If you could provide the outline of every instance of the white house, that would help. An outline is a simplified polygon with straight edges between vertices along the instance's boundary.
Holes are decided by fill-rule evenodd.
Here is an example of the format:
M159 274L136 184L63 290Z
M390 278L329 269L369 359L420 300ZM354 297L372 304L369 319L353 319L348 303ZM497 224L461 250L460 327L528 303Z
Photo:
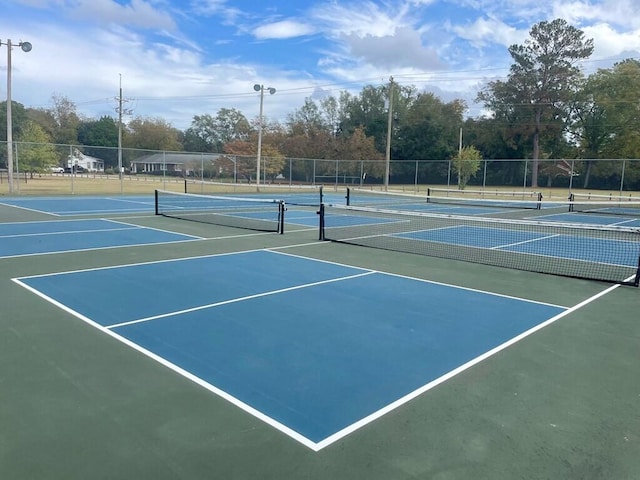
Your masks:
M67 161L67 168L71 169L73 167L77 168L80 167L85 170L91 172L104 172L104 160L84 154L76 149L73 153L73 155L69 155Z
M205 164L209 165L221 156L220 154L204 153L176 152L159 152L144 156L131 160L131 173L162 173L177 174L188 176L193 172L201 170Z

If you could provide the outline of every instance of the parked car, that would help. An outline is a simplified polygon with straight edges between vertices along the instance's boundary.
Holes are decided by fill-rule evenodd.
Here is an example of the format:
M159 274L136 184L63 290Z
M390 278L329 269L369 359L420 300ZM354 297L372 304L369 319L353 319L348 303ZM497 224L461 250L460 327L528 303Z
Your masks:
M79 165L74 165L73 168L73 172L78 173L83 173L88 171L83 167ZM66 167L63 171L67 173L72 173L72 168L70 167Z
M54 166L49 168L52 173L58 173L56 174L64 173L64 168L59 166Z

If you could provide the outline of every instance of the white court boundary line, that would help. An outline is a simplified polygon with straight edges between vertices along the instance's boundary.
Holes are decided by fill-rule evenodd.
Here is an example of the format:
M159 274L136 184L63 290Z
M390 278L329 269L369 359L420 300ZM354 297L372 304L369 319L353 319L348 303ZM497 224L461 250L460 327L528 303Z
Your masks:
M142 205L151 207L150 214L154 204L152 198L149 201L141 200L147 196L135 195L128 198L124 197L120 199L112 196L100 196L82 195L77 197L59 196L54 196L18 197L21 202L38 201L54 202L59 201L66 201L72 199L77 200L88 199L95 200L93 199L127 203L131 203L142 206ZM2 206L17 208L33 212L62 218L76 215L81 216L93 215L120 214L124 214L141 213L141 210L103 209L85 210L63 211L54 212L46 210L42 210L31 208L21 204L20 205L4 202L0 202ZM131 199L137 197L138 201Z
M27 207L20 205L16 205L9 203L4 202L0 202L0 205L7 206L5 207L10 207L41 214L54 216L57 217L61 217L63 216L59 214Z
M88 223L98 221L122 226L118 227L99 229L77 230L61 230L53 232L45 232L10 235L0 235L0 239L4 238L48 236L61 235L72 235L85 233L110 232L129 230L144 230L155 231L167 234L178 235L186 238L178 240L119 245L113 245L82 248L63 250L57 250L42 252L25 253L10 255L0 256L0 259L7 259L34 256L38 256L90 251L143 246L164 245L205 240L209 240L207 238L166 230L134 224L106 218L97 218L93 219L46 220L43 221L25 222L11 222L12 225L46 224L60 224L70 222Z

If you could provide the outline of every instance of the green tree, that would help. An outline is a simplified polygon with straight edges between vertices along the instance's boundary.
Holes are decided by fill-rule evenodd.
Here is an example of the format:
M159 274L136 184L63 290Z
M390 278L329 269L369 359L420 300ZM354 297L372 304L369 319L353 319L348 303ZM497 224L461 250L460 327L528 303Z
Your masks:
M336 144L336 158L343 160L341 167L340 175L360 178L361 173L367 173L367 176L372 177L382 178L384 174L384 162L382 162L384 156L375 148L375 138L366 135L364 127L359 127L348 137L342 137ZM349 162L344 162L344 160L352 160Z
M32 121L27 121L23 127L18 138L19 143L18 155L16 159L19 163L19 168L21 171L38 172L43 172L48 171L49 167L57 166L59 158L54 145L50 144L50 138L41 126Z
M130 148L160 151L182 151L182 144L180 140L182 134L169 123L163 119L159 118L143 117L135 117L127 126L124 137L124 142L126 146Z
M296 109L293 114L288 115L287 124L292 133L311 133L328 129L328 127L323 118L319 107L311 98L307 97L304 102L304 104L300 109Z
M57 128L57 124L55 119L50 109L40 108L26 108L26 114L27 118L40 126L52 140L52 142L55 137Z
M368 137L373 137L376 149L380 152L384 152L386 144L387 120L387 112L385 107L385 103L387 99L387 86L373 86L369 85L364 87L358 96L353 96L345 97L346 104L344 109L345 115L340 126L340 136L350 137L358 128L364 128L364 134Z
M346 92L341 92L338 98L331 96L326 97L320 100L320 109L322 113L326 127L331 136L336 137L340 129L340 125L346 116L344 110L348 93Z
M288 156L300 159L307 158L334 158L335 152L335 142L334 127L324 116L321 107L310 98L306 98L303 107L294 111L294 113L288 116L285 129L281 133L280 138L277 142L278 148ZM312 171L312 163L306 161L305 166Z
M273 144L266 144L262 146L261 157L261 179L264 181L272 181L279 174L283 172L285 162L285 158Z
M512 45L508 49L513 61L507 81L492 81L477 97L499 118L521 125L518 133L526 133L532 142L532 186L537 187L541 135L560 135L565 122L569 116L569 106L580 83L582 76L576 63L590 56L593 51L593 39L584 39L584 32L570 25L563 19L557 19L550 22L544 21L533 26L530 31L530 38L526 40L524 45Z
M225 143L238 139L246 139L250 130L249 122L241 112L235 109L222 108L218 112L215 117L209 114L199 115L194 116L190 127L185 131L184 142L184 148L189 151L200 152L222 152Z
M608 158L640 158L640 113L638 108L640 95L640 62L634 59L627 59L614 65L611 69L601 69L588 77L577 96L578 100L574 112L574 133L583 160L581 175L584 189L589 187L593 173L597 173L598 177L602 178L619 176L622 165L611 162L598 162L597 159ZM624 176L627 181L639 176L638 166L632 163Z
M28 120L24 106L18 102L12 101L11 113L12 113L13 140L16 141ZM7 103L5 101L0 103L0 141L5 142L7 141ZM7 153L6 142L1 145L5 148L0 148L0 156L2 168L7 168Z
M78 127L80 123L80 119L78 115L75 103L65 96L54 94L52 97L53 107L49 110L56 123L56 128L53 134L53 139L55 143L62 144L78 144Z
M467 147L463 147L452 159L452 165L457 173L458 181L458 188L463 191L471 177L475 176L478 171L479 171L482 160L482 155L475 147L471 146Z
M432 93L420 93L410 106L406 114L406 119L400 120L395 141L394 158L407 159L447 159L456 153L459 129L463 121L463 114L466 108L464 102L457 100L448 103L444 103Z
M11 110L12 118L13 136L14 140L19 136L22 129L29 119L25 108L22 104L12 100L12 106ZM7 138L7 104L6 101L0 103L0 141L6 142Z
M78 141L83 147L83 152L88 155L103 159L105 162L105 167L117 168L118 156L117 148L118 144L118 124L114 118L107 116L103 116L98 120L89 120L81 121L78 128Z
M432 182L436 179L447 179L447 164L446 160L451 158L457 150L459 131L463 121L463 114L466 108L464 102L457 100L446 103L433 94L434 93L418 93L408 104L406 111L400 113L392 135L391 144L391 158L399 160L435 160L431 162L423 162L424 167L420 173L420 178L427 179ZM415 173L415 166L410 162L403 162L398 165L391 164L394 169L392 174L397 181L413 181Z

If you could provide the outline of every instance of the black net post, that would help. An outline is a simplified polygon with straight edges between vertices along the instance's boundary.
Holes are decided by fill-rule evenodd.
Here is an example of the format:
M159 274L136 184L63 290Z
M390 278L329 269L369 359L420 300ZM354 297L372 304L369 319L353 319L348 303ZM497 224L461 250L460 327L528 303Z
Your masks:
M284 219L285 215L286 205L284 201L280 201L279 208L279 233L282 234L284 233L284 223L285 225Z
M155 211L155 215L160 215L158 205L158 192L157 188L154 192L154 199L155 197L154 203Z
M324 229L324 203L321 203L320 206L319 211L317 212L319 216L319 238L320 242L325 240Z

